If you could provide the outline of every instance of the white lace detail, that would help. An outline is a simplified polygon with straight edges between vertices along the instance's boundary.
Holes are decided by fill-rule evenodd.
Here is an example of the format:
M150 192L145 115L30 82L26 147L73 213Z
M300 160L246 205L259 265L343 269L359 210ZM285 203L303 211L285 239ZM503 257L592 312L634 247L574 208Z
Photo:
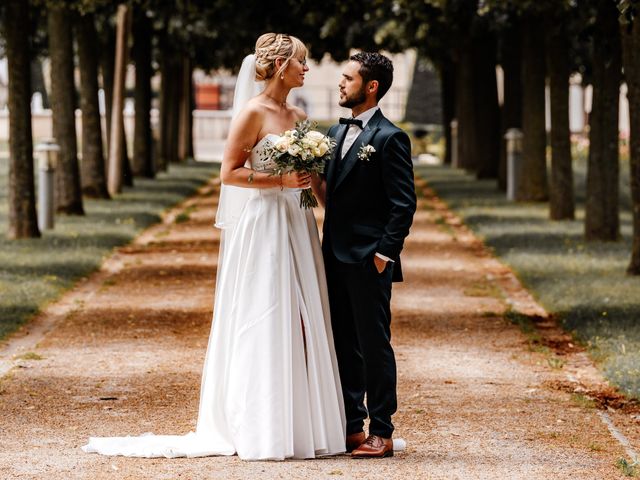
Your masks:
M252 168L259 172L274 172L277 166L275 161L270 157L267 154L265 150L271 143L270 138L277 137L279 136L275 134L267 134L257 143L252 152L250 159Z

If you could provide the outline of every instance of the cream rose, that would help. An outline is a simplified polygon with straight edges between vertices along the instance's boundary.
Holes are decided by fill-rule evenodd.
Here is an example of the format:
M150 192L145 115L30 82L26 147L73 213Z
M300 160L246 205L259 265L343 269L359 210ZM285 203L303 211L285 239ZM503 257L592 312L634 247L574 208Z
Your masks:
M313 140L308 138L309 137L304 137L302 140L302 144L306 147L313 148L317 147L318 143L317 142Z
M282 137L281 137L276 141L274 145L277 150L281 152L284 152L288 150L294 140L290 137L284 136Z
M322 142L325 138L325 136L321 133L317 131L310 131L306 134L305 138L307 138L316 143L318 143Z
M329 149L329 147L327 143L323 141L318 146L317 151L318 149L318 153L319 154L315 155L320 157L325 155Z
M302 150L302 149L299 145L293 144L289 146L287 150L287 153L293 156L297 156Z

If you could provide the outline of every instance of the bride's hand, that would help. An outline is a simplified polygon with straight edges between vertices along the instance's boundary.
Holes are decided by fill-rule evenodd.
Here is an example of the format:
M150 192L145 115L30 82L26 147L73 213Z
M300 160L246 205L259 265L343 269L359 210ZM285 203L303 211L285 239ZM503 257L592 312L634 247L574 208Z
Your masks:
M282 186L288 188L309 188L311 185L311 174L308 173L290 172L282 175Z

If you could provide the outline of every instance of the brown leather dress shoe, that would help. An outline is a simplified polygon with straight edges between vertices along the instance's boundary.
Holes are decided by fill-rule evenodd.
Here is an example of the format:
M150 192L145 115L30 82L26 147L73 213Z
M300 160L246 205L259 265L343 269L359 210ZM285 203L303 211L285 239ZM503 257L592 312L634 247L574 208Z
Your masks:
M346 436L346 449L347 453L351 453L355 449L361 445L366 439L364 432L360 432L352 434Z
M351 454L352 458L381 458L393 456L393 442L391 438L384 438L374 435L369 435L362 445L353 450Z

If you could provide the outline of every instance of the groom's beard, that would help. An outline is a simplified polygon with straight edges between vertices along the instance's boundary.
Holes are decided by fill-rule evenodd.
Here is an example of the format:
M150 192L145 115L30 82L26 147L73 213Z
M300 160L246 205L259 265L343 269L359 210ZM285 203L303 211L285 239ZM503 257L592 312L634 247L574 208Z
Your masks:
M346 108L353 108L365 102L366 100L366 96L364 87L354 94L350 96L346 96L343 100L339 101L339 106Z

